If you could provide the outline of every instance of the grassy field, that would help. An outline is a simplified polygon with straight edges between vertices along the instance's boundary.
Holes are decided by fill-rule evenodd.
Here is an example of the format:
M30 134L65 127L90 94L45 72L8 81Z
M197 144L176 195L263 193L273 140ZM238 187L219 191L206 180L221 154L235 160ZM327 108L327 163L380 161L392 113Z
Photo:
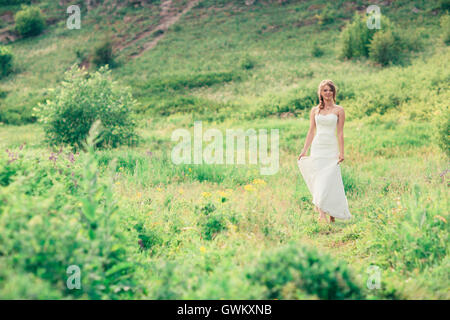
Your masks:
M0 80L0 150L0 298L211 299L315 299L338 298L343 286L340 271L326 272L337 264L347 266L360 293L346 298L371 299L449 299L448 214L448 157L438 144L440 124L448 118L449 84L449 48L442 40L439 19L446 1L400 1L379 3L381 12L421 45L421 49L408 55L401 63L384 68L366 59L338 60L340 32L356 11L363 13L369 3L338 1L329 7L333 14L325 15L326 1L287 1L282 5L275 1L257 1L248 7L241 1L203 1L170 26L156 46L134 58L151 34L133 42L145 30L159 23L160 1L155 1L147 7L121 7L84 11L81 30L65 29L65 16L57 16L63 6L40 2L45 13L56 20L41 36L26 40L19 39L7 45L15 55L15 72ZM113 78L131 89L139 104L136 110L140 143L136 146L79 153L71 162L69 149L52 149L44 143L44 130L32 115L32 108L47 97L49 88L56 87L72 64L77 63L76 49L86 55L108 32L115 43L117 65L112 71ZM337 104L345 108L345 160L341 169L352 220L331 225L318 225L309 193L296 164L307 133L309 109L317 103L317 86L322 79L332 79L338 87ZM275 175L260 175L259 165L174 165L170 158L173 131L180 128L192 130L194 120L203 120L203 129L280 129L279 170ZM330 287L327 294L286 275L292 247L310 252L320 267L312 266L309 278ZM82 290L68 290L66 268L73 264L82 266ZM370 290L366 285L370 265L381 269L381 288ZM187 1L172 1L173 15L187 5ZM325 52L318 58L311 53L314 42ZM96 216L92 221L83 217L92 206ZM18 6L0 7L0 13L17 10ZM258 269L270 279L265 281L257 277Z

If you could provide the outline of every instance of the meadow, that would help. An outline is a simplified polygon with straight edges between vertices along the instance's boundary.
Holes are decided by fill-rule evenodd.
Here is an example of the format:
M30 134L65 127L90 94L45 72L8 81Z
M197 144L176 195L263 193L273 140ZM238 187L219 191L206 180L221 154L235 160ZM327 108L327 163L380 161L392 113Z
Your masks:
M448 153L441 137L449 121L449 47L442 38L441 16L448 15L445 1L411 1L377 2L383 14L393 21L418 47L398 63L383 67L365 58L348 60L338 59L340 33L355 12L364 13L369 2L325 1L257 1L248 6L242 1L201 1L169 27L153 49L143 51L146 42L155 38L153 33L141 33L159 22L162 1L150 1L147 6L130 7L118 0L116 7L84 9L81 30L68 30L65 26L65 7L52 2L36 2L53 22L42 35L28 39L19 39L6 45L14 54L14 72L0 80L0 294L1 299L427 299L449 299L448 215L449 211ZM115 41L115 65L110 76L131 91L138 102L134 114L140 139L136 145L105 149L93 148L94 130L85 150L75 151L66 146L47 146L42 124L37 122L32 108L49 97L52 88L60 84L67 69L86 60L92 47L107 34ZM297 167L297 158L303 146L309 125L309 109L318 103L317 86L322 79L332 79L338 88L337 103L345 108L345 158L341 172L353 220L324 225L317 222L310 195ZM202 120L204 130L212 127L224 133L228 129L279 129L279 171L273 175L261 175L259 165L175 165L170 158L173 131L182 128L192 131L194 120ZM81 268L81 290L67 288L67 266L76 265ZM374 265L379 270L381 282L378 288L368 286ZM189 1L172 1L173 15ZM20 9L17 5L0 7L0 14ZM324 52L317 57L312 50L316 45Z

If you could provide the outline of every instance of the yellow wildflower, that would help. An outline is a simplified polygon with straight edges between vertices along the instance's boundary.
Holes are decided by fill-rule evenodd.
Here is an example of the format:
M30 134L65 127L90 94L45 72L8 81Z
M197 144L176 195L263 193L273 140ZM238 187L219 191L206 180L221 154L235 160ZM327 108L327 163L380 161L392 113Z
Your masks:
M207 198L211 196L211 193L209 192L202 192L202 196L205 198Z
M185 193L184 192L184 191L181 187L179 190L180 195L181 194Z
M192 169L190 168L187 169L189 170L187 171L192 172Z
M254 179L253 182L253 184L258 185L258 184L265 185L266 183L264 180L260 179Z
M254 191L255 190L254 186L250 185L245 185L244 188L246 191Z
M159 187L158 186L157 191L161 192L162 190L163 189Z
M206 252L206 248L203 246L201 246L200 249L201 252L204 253Z
M223 191L220 191L218 192L220 196L225 197L228 195L227 193Z

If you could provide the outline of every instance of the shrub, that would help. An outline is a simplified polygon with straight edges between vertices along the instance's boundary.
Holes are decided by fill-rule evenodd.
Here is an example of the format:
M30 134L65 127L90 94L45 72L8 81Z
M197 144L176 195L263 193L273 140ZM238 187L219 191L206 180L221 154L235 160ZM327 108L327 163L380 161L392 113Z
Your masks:
M94 50L92 61L97 67L99 67L105 65L109 65L110 67L114 67L115 63L113 53L112 41L110 40L105 40L99 44Z
M317 57L321 57L324 53L323 49L316 43L315 42L312 48L312 51L311 52L312 56Z
M376 29L369 29L366 23L367 19L362 19L358 13L355 13L351 23L348 24L341 34L340 43L341 41L341 47L340 58L345 58L350 59L354 57L368 57L369 53L369 45L373 37L376 32Z
M8 48L4 47L5 46L0 46L0 78L7 75L11 72L12 68L13 55Z
M202 216L199 220L198 223L200 227L202 236L206 240L213 240L217 234L226 228L226 223L225 218L223 214L219 212L215 212L216 208L213 203L209 203L201 208Z
M345 264L338 262L332 260L330 256L320 253L314 249L300 246L296 243L292 243L267 253L263 256L254 269L247 274L247 277L254 283L261 285L265 287L265 299L294 299L303 298L306 294L323 299L357 299L362 298L361 290L354 280Z
M254 60L249 56L247 55L245 55L241 62L241 68L244 69L248 70L254 68L255 64Z
M369 54L370 59L384 66L385 66L391 63L396 63L400 61L402 52L401 44L399 41L400 39L393 34L390 30L385 31L383 30L375 34L370 44L369 49L370 53Z
M132 118L131 111L136 103L128 89L109 79L110 73L107 67L101 67L99 71L92 74L88 77L86 72L75 66L65 74L65 81L55 90L51 90L49 99L34 110L39 121L43 123L47 141L51 144L69 144L78 149L87 136L89 129L95 120L99 119L104 127L101 140L97 143L97 147L115 147L121 144L137 142L134 130L136 125Z
M0 5L12 5L27 4L31 2L31 0L0 0Z
M45 21L39 8L35 7L24 7L21 11L17 12L15 16L16 31L24 37L28 37L33 36L40 34L43 30L45 26Z
M326 25L331 23L334 22L335 19L337 14L336 10L328 3L324 9L323 10L322 9L320 14L316 14L315 17L316 18L319 25Z
M112 171L104 178L100 176L93 146L96 135L93 130L88 143L87 152L77 156L67 157L65 153L52 154L51 159L38 155L31 159L20 157L9 165L15 164L14 175L7 184L0 188L0 271L0 296L15 299L29 299L33 298L48 299L56 297L102 299L115 299L128 296L132 293L134 285L132 265L127 261L124 235L121 229L119 209L111 187ZM77 290L69 290L66 284L68 279L67 268L73 264L81 269L81 288ZM35 285L43 291L36 290ZM26 286L27 280L32 281Z

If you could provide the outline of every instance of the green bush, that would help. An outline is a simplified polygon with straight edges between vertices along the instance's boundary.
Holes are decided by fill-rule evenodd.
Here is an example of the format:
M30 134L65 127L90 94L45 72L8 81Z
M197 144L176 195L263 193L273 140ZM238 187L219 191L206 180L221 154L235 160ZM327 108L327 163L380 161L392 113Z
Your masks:
M341 37L340 39L341 45L340 58L345 58L350 59L356 57L368 57L369 53L369 46L372 39L377 29L369 29L367 26L367 18L362 19L358 13L355 14L352 20L345 28L341 33Z
M317 57L321 57L324 53L323 49L315 42L313 45L311 52L312 56Z
M213 240L218 233L226 229L226 222L225 217L222 213L216 212L216 208L213 203L209 203L202 208L201 207L202 217L199 219L198 224L201 230L202 237L206 240Z
M343 263L333 261L330 256L320 253L316 250L303 247L296 243L292 243L276 249L265 254L254 269L248 273L247 277L254 283L261 285L265 288L265 299L300 299L305 297L305 294L322 299L359 299L363 297L361 290L351 275L346 265Z
M59 87L51 91L48 100L34 109L39 121L43 123L47 141L51 144L69 144L78 149L86 138L90 127L98 118L103 126L102 139L98 142L97 147L115 147L121 144L128 144L135 143L137 137L134 131L136 125L131 113L136 103L128 89L109 79L110 73L107 67L103 67L88 77L86 72L75 66L65 74L65 79Z
M333 23L336 18L337 14L337 12L329 2L325 7L325 8L322 9L320 14L316 14L315 17L316 18L319 25L325 25Z
M16 30L21 36L26 37L34 36L40 34L44 30L45 26L45 21L39 8L35 7L23 7L23 9L15 14L15 18Z
M123 230L121 229L119 209L111 187L113 167L106 177L100 177L93 147L96 134L94 129L88 140L88 152L79 155L67 154L65 150L45 156L27 154L27 157L18 156L8 160L2 154L0 158L0 173L3 182L0 188L0 275L0 296L15 299L48 299L65 297L70 298L113 299L129 297L134 292L133 265L127 261ZM68 279L67 268L73 264L81 269L81 288L76 290L69 289L66 284ZM6 159L10 167L5 175L3 170Z
M394 35L392 31L388 30L386 31L382 30L374 35L369 47L369 55L370 59L384 66L385 66L391 63L398 63L401 59L402 50L401 46L400 39Z
M246 70L253 69L255 65L255 63L253 59L248 55L245 55L241 61L241 68Z
M115 67L115 63L113 53L113 46L112 41L108 40L105 40L99 44L94 50L92 61L97 67L108 65L111 67Z
M27 4L31 2L31 0L0 0L0 5L12 5Z
M5 76L9 74L11 72L12 68L13 55L9 49L3 46L0 46L0 79Z

